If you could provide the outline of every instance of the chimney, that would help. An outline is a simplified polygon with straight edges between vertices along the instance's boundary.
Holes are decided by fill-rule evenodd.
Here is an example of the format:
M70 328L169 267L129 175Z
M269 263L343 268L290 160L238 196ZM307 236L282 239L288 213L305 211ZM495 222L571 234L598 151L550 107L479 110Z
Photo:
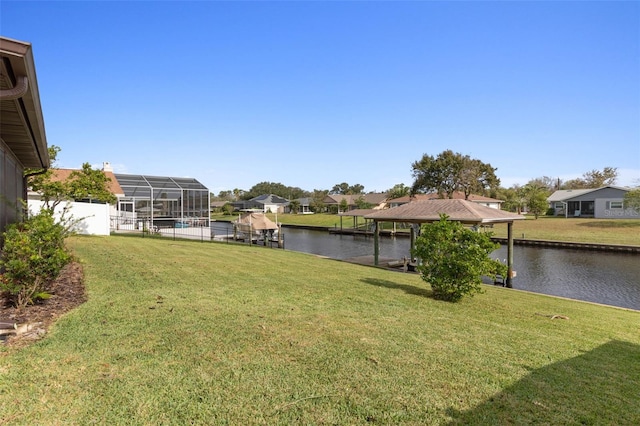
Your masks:
M103 166L102 170L105 172L113 172L113 169L110 163L108 162L103 162Z

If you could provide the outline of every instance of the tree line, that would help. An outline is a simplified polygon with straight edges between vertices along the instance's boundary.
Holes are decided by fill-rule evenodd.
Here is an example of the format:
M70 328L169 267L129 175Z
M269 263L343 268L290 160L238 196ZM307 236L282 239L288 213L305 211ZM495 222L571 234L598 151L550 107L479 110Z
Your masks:
M514 185L509 188L502 187L496 173L497 168L478 159L450 150L446 150L437 155L425 154L411 165L413 181L410 187L401 182L384 191L391 199L416 194L435 193L441 198L452 198L455 193L463 193L466 200L473 194L504 200L503 208L509 211L520 212L525 208L536 216L544 214L548 208L547 197L556 190L597 188L609 185L615 185L618 177L617 167L605 167L601 170L591 170L586 172L579 178L563 181L559 178L545 176L534 178L524 185ZM315 189L311 191L274 182L260 182L246 191L239 189L220 191L217 195L213 193L211 198L222 201L231 201L247 200L263 194L273 194L291 200L310 197L312 205L320 209L326 196L332 194L356 195L365 193L365 187L360 184L351 184L344 182L336 184L330 189Z

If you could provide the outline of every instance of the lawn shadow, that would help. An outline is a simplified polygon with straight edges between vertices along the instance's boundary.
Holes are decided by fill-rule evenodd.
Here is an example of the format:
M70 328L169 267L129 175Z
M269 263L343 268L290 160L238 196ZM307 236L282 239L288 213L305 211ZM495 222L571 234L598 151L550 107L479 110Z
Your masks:
M391 281L379 279L371 278L363 278L359 280L367 284L391 289L398 289L403 291L408 294L426 297L433 297L433 292L429 289L419 287L410 285L400 284Z
M581 355L534 370L521 380L472 409L461 411L449 408L446 413L453 418L449 425L473 424L478 425L517 424L640 424L640 400L640 345L627 342L614 340Z

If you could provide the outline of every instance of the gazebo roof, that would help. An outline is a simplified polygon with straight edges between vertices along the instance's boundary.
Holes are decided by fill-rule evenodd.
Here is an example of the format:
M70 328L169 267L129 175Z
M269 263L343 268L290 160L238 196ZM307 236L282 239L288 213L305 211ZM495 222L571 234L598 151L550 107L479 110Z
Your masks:
M524 216L514 213L504 211L480 205L466 200L454 199L439 199L435 200L416 201L393 208L378 211L364 216L367 219L371 219L375 221L386 221L420 223L432 222L440 220L440 214L446 214L449 218L449 220L476 224L513 222L515 220L523 220Z
M240 225L250 225L253 230L273 230L278 229L278 225L272 221L262 213L246 213L233 223Z

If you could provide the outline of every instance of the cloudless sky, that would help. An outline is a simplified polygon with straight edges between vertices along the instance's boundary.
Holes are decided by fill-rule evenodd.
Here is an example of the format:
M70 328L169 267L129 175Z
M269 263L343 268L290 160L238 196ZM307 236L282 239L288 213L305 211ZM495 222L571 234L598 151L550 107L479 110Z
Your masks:
M383 191L399 183L412 185L411 165L425 154L436 156L447 148L491 164L505 187L545 176L566 180L608 166L619 168L619 185L640 185L640 3L635 1L567 2L541 1L451 2L280 1L276 2L160 1L4 1L0 2L0 34L32 43L48 141L62 148L57 166L75 168L86 162L99 166L110 161L116 172L196 178L216 193L237 188L248 190L256 183L268 181L306 189L331 189L336 183L363 184L366 191Z

